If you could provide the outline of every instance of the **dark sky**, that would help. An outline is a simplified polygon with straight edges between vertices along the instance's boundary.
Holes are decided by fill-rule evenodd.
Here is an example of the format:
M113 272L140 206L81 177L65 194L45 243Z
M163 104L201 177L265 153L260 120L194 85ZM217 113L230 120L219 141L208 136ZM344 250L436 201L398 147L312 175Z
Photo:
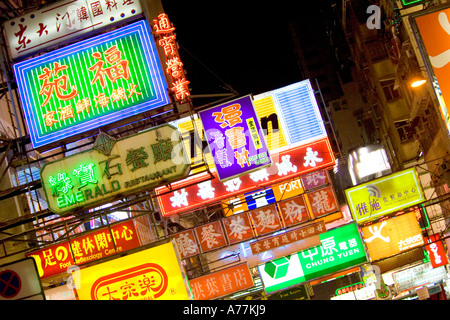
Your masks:
M306 15L312 15L305 7L306 1L257 1L249 0L211 1L197 0L187 1L161 0L165 11L176 29L177 40L180 46L180 55L187 71L187 78L191 83L191 94L227 93L224 83L229 85L241 95L256 94L275 89L302 80L291 35L288 26L288 20L293 18L300 19Z

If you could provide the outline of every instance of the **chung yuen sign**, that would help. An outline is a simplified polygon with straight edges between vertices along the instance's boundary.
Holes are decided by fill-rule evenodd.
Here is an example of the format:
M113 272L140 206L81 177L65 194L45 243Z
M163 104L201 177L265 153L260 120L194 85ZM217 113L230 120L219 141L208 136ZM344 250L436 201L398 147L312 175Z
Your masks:
M107 155L94 149L88 150L45 165L41 170L40 174L49 209L56 213L61 214L79 207L90 207L110 201L115 197L153 187L185 177L189 171L190 163L180 139L177 129L169 125L163 125L117 141Z
M14 71L33 147L40 147L65 138L75 136L86 131L168 104L167 86L161 66L155 44L150 31L145 21L140 21L122 28L88 39L43 55L15 64Z

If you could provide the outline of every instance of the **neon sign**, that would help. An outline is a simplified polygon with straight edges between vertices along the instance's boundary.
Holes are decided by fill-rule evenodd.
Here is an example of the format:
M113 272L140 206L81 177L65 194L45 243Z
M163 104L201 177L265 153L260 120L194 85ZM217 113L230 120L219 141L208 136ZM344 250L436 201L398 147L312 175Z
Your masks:
M197 176L172 183L172 188L176 190L172 192L166 187L159 187L155 189L159 206L163 215L168 216L174 214L184 213L195 208L199 208L208 204L252 191L256 190L254 189L273 185L294 177L307 173L332 166L335 160L333 152L327 138L323 139L284 151L279 154L271 155L272 159L272 166L223 182L219 181L216 172L212 171L214 179L208 180L209 174L198 174ZM317 162L313 166L311 162L306 161L308 158L308 149L314 150L320 155L321 161Z
M177 100L182 100L191 95L188 86L190 82L186 80L182 61L181 63L176 40L176 36L173 32L175 29L169 20L167 14L163 13L157 16L158 19L153 20L154 25L153 26L155 36L158 40L158 44L162 48L166 59L165 66L166 73L169 77L171 84L170 90L173 92Z
M169 125L163 125L117 141L108 155L99 152L94 148L44 165L40 174L49 209L56 213L61 214L79 207L84 208L101 204L112 200L115 196L134 192L144 188L159 186L164 181L173 181L186 176L189 172L189 161L181 142L177 130Z
M14 71L33 146L38 147L97 128L104 125L165 105L170 102L167 92L167 85L160 64L156 47L145 21L140 21L122 28L97 36L14 65Z
M225 181L262 168L270 165L271 161L268 148L263 135L261 129L252 100L251 96L247 96L210 108L199 113L207 139L214 161L218 176L220 181Z

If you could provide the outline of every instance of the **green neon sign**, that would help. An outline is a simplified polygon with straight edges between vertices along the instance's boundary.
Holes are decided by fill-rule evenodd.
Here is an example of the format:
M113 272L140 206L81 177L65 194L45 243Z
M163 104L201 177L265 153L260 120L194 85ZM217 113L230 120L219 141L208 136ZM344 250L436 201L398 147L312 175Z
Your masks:
M402 0L402 5L405 6L414 5L425 1L423 0Z
M181 179L188 174L190 166L190 160L187 155L177 129L169 125L163 125L116 141L106 154L95 149L91 149L44 165L40 173L49 209L55 213L62 214L80 207L89 208L109 202L116 196L120 197L128 194L132 194L141 190L156 187L164 183Z
M267 294L276 291L292 286L297 285L316 278L367 262L368 260L364 248L356 223L352 223L332 230L319 235L322 244L318 246L284 257L271 261L263 265L257 266Z
M134 115L166 105L170 103L167 85L153 38L150 30L145 21L140 21L112 31L15 64L14 71L33 146L38 147L97 128L110 123L128 118Z

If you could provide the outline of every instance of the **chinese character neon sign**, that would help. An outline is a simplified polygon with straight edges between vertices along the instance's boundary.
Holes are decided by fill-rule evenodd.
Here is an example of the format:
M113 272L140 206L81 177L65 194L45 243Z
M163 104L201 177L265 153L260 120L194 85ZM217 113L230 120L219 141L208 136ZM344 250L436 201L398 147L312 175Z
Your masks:
M190 163L184 148L180 148L180 138L176 129L169 125L164 125L118 140L112 149L110 155L103 154L94 149L87 150L44 165L40 174L49 209L58 214L62 214L80 207L87 208L113 201L115 196L133 193L144 188L159 186L164 181L173 181L186 176L189 171Z
M238 177L242 175L271 165L271 160L268 147L265 141L252 100L251 96L244 96L244 97L204 110L199 113L209 146L213 157L219 180L223 181Z
M153 26L154 32L159 45L163 50L166 60L165 71L169 78L171 85L170 90L174 93L176 100L182 100L190 96L190 93L188 85L190 82L186 80L182 62L180 60L177 43L176 42L176 35L172 32L175 30L168 18L167 14L163 13L158 15L157 19L153 20L154 25Z
M13 65L23 107L26 117L32 143L35 148L97 128L170 103L167 91L167 86L159 60L156 46L145 21L140 21L110 32Z

